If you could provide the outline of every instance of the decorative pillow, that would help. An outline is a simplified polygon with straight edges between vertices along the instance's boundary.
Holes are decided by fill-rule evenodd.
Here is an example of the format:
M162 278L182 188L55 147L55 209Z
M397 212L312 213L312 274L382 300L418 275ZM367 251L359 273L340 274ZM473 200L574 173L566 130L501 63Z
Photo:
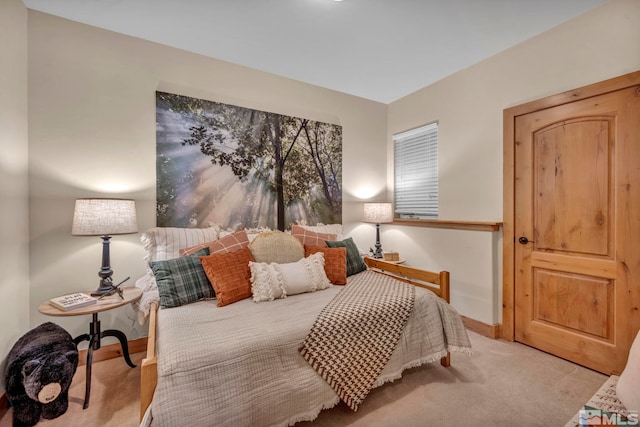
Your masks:
M218 224L213 224L208 228L190 228L158 227L150 228L142 234L141 239L146 253L145 258L146 263L154 261L167 260L176 258L180 256L180 249L212 241L217 239L222 226Z
M254 302L271 301L278 298L284 298L288 295L291 295L325 289L332 286L324 271L324 253L317 253L293 263L277 264L279 263L250 262L251 278L251 285Z
M336 234L336 239L330 239L333 240L343 240L344 233L342 224L326 224L318 223L317 225L313 226L302 224L298 225L307 230L319 233L332 234Z
M304 248L298 239L290 235L280 231L263 232L259 235L249 244L249 248L254 258L255 262L278 263L289 263L298 261L304 257Z
M143 292L141 298L132 303L132 307L136 313L138 322L142 326L146 323L149 317L152 302L160 302L159 292L155 278L150 266L143 275L137 279L134 285L137 288L142 289Z
M158 288L161 308L167 308L176 307L194 302L203 299L214 298L215 294L204 271L199 258L208 254L208 249L205 248L195 254L168 260L154 261L150 263Z
M327 240L336 241L336 234L321 233L315 232L307 229L301 226L295 224L291 226L291 235L297 238L303 245L318 246L325 246L325 241Z
M253 228L246 228L246 232L249 240L251 242L259 235L264 232L268 232L275 231L267 227L255 227Z
M308 257L313 254L320 252L324 254L324 269L327 276L331 283L335 285L346 285L347 272L346 249L345 247L330 248L326 247L305 245L305 257Z
M220 307L231 304L251 296L251 284L250 282L251 272L248 264L254 260L247 246L233 252L215 254L208 256L202 256L200 257L204 270L212 285L218 301L217 305Z
M221 253L226 253L235 251L241 249L249 245L249 240L245 230L242 229L213 241L194 246L189 248L180 249L180 255L187 255L192 254L205 247L208 247L210 255Z
M629 352L627 363L617 383L616 390L617 397L628 410L640 410L640 333L639 331L633 342Z
M346 247L347 267L347 276L350 276L354 274L358 273L367 269L366 265L361 255L359 250L351 237L350 237L341 241L326 241L327 246L332 247Z

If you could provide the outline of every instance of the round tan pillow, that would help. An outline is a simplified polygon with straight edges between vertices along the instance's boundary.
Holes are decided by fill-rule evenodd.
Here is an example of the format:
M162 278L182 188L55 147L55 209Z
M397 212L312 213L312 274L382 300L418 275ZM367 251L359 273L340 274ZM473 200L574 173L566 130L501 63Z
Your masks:
M301 242L296 238L290 235L280 231L270 231L261 233L249 244L249 248L253 257L256 262L277 263L289 263L296 262L304 257L304 248Z

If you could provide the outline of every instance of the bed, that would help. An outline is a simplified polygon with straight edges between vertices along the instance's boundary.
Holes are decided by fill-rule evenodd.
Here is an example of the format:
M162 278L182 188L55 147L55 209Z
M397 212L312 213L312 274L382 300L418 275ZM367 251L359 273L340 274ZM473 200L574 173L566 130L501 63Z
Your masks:
M160 426L188 425L192 426L223 425L241 426L274 425L284 426L315 419L321 410L333 407L343 396L302 356L301 343L306 343L319 318L329 305L349 289L384 289L408 282L415 291L413 307L398 337L398 342L371 387L376 387L399 378L405 369L436 361L449 367L451 350L470 353L470 344L459 315L449 304L449 274L445 272L429 272L365 257L366 270L348 276L345 286L331 286L321 290L301 293L258 303L248 297L220 308L216 299L207 299L168 309L158 309L158 301L149 303L149 333L147 353L141 368L141 414L143 425Z

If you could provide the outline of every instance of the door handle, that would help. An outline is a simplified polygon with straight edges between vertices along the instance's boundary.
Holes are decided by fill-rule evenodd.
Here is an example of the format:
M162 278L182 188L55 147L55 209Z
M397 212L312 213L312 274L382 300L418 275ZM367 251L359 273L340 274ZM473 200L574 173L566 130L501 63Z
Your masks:
M525 245L528 243L536 243L533 241L528 240L528 238L524 236L523 236L519 238L518 241L520 244Z

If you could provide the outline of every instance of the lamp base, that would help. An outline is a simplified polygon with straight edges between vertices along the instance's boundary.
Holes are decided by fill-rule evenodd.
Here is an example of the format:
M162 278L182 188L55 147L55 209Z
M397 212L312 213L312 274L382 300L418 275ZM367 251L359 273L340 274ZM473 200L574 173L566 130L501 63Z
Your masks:
M115 289L111 288L104 289L98 288L98 289L91 293L90 295L94 297L102 297L111 295L115 293L116 291Z
M383 254L380 241L380 224L376 224L376 237L375 250L373 253L373 257L376 259L381 259L383 258Z
M112 282L109 277L109 280L102 280L99 287L93 292L92 291L91 296L98 297L109 295L110 295L116 292L116 288L112 285Z
M109 247L111 236L106 235L101 237L102 239L102 265L98 274L101 279L98 289L91 293L91 296L98 297L104 296L113 293L114 289L112 279L113 271L110 266L110 256Z

